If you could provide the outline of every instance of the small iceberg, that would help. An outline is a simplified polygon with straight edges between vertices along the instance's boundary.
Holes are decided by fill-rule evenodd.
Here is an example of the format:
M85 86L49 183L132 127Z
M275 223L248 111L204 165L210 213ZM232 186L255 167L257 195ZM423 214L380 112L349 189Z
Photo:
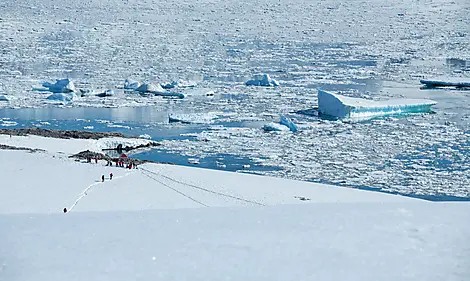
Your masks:
M135 90L141 86L141 84L140 82L129 79L126 79L124 83L124 89L127 90Z
M189 81L177 80L179 81L172 81L174 82L160 84L162 88L166 89L183 88L195 87L197 83Z
M268 132L273 131L279 131L277 132L284 131L289 131L294 132L294 133L298 131L298 127L288 118L282 114L280 114L280 122L278 123L271 122L271 123L266 124L263 126L263 130Z
M70 79L66 78L68 79L58 79L54 84L47 82L43 82L42 85L43 87L47 88L48 91L55 93L68 93L75 92L75 87L73 83Z
M144 83L134 90L138 92L142 95L147 95L152 94L158 96L175 98L179 98L181 99L185 97L186 96L182 93L174 92L169 92L162 88L160 84L146 83Z
M431 112L431 107L437 103L435 101L424 99L401 99L382 101L375 101L357 98L353 98L318 90L318 107L321 114L327 115L340 118L353 119L368 119L380 116L411 113Z
M282 114L280 114L280 124L285 126L288 127L290 131L296 133L298 129L296 125L288 118Z
M3 102L9 102L10 100L10 98L5 95L0 95L0 101Z
M276 132L289 131L289 128L284 125L282 125L278 123L270 122L271 123L266 124L263 126L263 130L267 132L271 132L275 131Z
M424 84L427 87L433 88L440 87L456 87L461 88L466 87L470 87L470 78L464 79L466 78L444 78L442 79L428 79L430 80L424 79L420 80L420 83Z
M74 93L55 93L45 98L48 100L58 101L63 102L72 102L73 100L76 96Z
M247 81L245 84L247 86L259 86L270 87L279 86L279 83L275 80L271 78L270 77L268 74L263 74L259 75L255 75L252 80Z
M159 85L161 84L145 83L144 83L139 86L140 87L135 88L136 91L143 93L161 93L166 91Z
M104 90L106 91L97 94L94 96L101 97L109 97L114 95L114 91L112 90Z
M211 123L218 117L216 114L212 113L203 113L181 114L175 114L171 113L170 115L169 113L169 123L173 123L177 122L187 124L206 124Z

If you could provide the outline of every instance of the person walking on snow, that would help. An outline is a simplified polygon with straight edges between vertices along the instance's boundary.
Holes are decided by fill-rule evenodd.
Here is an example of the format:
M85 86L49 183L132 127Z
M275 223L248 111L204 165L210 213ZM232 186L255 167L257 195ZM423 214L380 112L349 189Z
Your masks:
M110 179L111 181L113 177L113 173L110 173Z
M104 182L105 177L106 176L102 175L102 182Z

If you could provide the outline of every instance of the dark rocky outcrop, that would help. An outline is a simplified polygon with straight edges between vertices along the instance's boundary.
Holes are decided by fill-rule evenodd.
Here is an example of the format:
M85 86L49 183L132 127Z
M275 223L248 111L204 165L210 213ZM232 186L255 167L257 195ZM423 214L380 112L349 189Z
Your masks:
M39 149L35 149L23 147L18 147L6 145L0 144L0 150L19 150L33 152L42 152L46 150Z
M121 133L113 132L95 132L72 130L53 130L38 128L18 128L14 129L0 129L0 134L19 136L34 135L46 137L66 139L98 139L106 137L111 137L134 138L138 138L140 137L127 136Z

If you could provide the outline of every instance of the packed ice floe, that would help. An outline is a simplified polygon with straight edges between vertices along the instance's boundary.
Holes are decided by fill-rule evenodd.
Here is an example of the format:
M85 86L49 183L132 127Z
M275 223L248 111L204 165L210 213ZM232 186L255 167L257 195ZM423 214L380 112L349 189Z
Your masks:
M444 78L424 79L420 80L420 84L421 83L428 87L455 87L459 88L462 87L466 88L469 87L470 89L470 78L457 78L447 77L449 78Z
M438 104L434 101L425 99L400 99L381 101L376 101L357 98L353 98L320 90L318 90L318 109L321 114L340 118L351 119L368 119L380 116L394 115L398 114L430 112L433 105Z
M247 86L259 86L270 87L279 86L279 83L275 80L271 78L268 74L258 74L253 77L253 79L249 80L244 84Z

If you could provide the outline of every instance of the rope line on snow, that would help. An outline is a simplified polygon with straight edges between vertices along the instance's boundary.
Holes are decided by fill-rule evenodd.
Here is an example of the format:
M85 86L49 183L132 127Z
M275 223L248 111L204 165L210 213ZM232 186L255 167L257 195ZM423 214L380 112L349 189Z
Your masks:
M209 206L199 201L184 193L157 179L145 173L144 171L147 171L144 169L140 168L138 169L145 170L141 172L143 173L142 174L165 186L185 197L203 206L208 207L210 207Z
M226 194L212 190L207 189L203 187L197 186L196 185L184 182L159 173L148 170L144 168L139 167L139 169L155 175L160 176L174 182L194 188L207 192L212 193L217 195L234 199L248 203L249 203L262 206L266 206L266 205L255 201L246 199L228 194Z

